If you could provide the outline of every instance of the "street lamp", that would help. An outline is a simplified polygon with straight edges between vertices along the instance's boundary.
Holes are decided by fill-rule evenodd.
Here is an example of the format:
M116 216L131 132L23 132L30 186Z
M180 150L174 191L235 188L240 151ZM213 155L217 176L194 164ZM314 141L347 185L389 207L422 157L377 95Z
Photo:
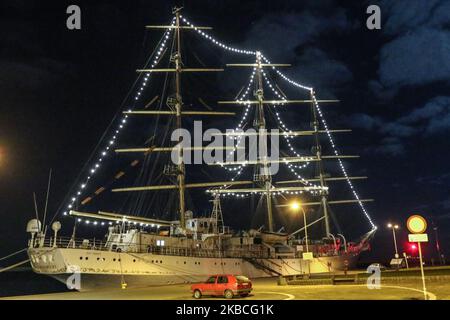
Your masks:
M302 211L303 215L304 224L305 232L306 250L306 252L309 252L308 241L307 224L306 217L306 213L305 211L299 202L294 201L294 202L291 203L290 206L293 211L298 211L299 209Z
M393 238L395 250L395 258L398 259L399 257L397 244L395 230L399 228L399 226L395 224L395 225L391 223L388 223L387 227L391 229L392 229Z

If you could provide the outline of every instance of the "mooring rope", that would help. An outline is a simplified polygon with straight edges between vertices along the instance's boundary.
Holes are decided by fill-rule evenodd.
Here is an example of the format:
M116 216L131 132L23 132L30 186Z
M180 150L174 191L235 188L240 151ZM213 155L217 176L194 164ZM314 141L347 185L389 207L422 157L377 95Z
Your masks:
M15 255L20 253L28 249L26 248L24 248L20 250L8 255L1 258L0 257L0 261L4 260Z
M2 269L0 269L0 273L7 271L24 264L29 262L31 260L29 259L22 261L18 263L12 265Z

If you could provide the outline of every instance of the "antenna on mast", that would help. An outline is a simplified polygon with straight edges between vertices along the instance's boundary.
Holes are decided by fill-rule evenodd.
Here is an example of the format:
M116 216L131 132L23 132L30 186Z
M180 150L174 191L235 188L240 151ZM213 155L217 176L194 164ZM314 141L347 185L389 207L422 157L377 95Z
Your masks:
M39 221L39 216L37 204L35 191L34 193L33 191L33 197L34 203L35 213L37 221ZM42 226L39 226L39 233L41 230L40 231L41 227Z
M46 223L46 217L48 205L49 196L51 183L52 175L52 168L50 168L48 182L46 197L45 207L44 209L43 224L45 227Z

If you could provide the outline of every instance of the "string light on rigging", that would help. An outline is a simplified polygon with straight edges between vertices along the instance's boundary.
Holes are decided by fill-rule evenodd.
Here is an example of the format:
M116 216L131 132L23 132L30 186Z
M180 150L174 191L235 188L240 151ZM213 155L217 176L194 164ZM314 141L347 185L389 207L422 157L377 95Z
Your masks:
M128 115L124 115L119 121L119 125L115 131L115 135L109 140L108 145L105 150L101 152L99 157L94 165L94 167L90 169L90 174L95 174L100 166L99 162L103 161L104 157L106 157L110 148L115 142L118 137L117 135L124 127L127 122ZM165 32L163 36L164 41L162 41L157 54L154 59L152 65L152 69L159 61L160 55L163 51L169 38L171 28L168 28ZM78 198L82 193L83 189L85 189L87 185L87 182L91 179L91 175L90 175L86 177L86 182L82 183L79 190L77 190L75 196L71 196L71 202L67 206L68 209L74 208L73 207ZM137 100L146 86L150 74L146 73L143 79L141 86L138 90L135 100ZM175 17L171 22L172 27L175 23ZM67 211L64 211L62 215L67 216Z
M336 156L340 155L329 131L324 117L319 106L312 87L305 86L289 78L272 65L272 68L279 76L290 84L296 87L310 92L316 109L317 110L328 137L333 148ZM238 49L230 46L226 45L205 32L197 28L183 16L180 16L183 22L193 28L200 35L215 45L225 50L237 53L249 55L256 55L261 57L266 63L270 64L270 60L262 54L258 55L256 51ZM373 229L377 229L373 222L361 201L352 183L349 178L342 161L338 159L339 165L355 198L358 202L363 212L369 221ZM170 28L166 30L162 44L157 51L157 54L151 66L153 68L157 64L161 54L163 53L166 42L169 38ZM286 164L291 171L296 175L299 180L309 183L294 170L295 168L300 169L305 168L308 164L298 166L291 164ZM150 73L145 73L142 84L135 97L135 100L138 100L149 78ZM274 87L267 78L267 75L263 72L264 77L269 87L278 98L282 99L286 99L276 91ZM242 118L236 130L242 127L250 109L250 105L247 105ZM256 71L255 67L250 79L250 82L241 99L242 101L248 94ZM283 135L289 146L290 150L294 152L296 156L300 156L293 147L290 142L291 135ZM291 132L281 119L278 112L275 112L282 128L287 132ZM235 168L224 168L230 171L236 171L240 174L245 166L245 162L243 165ZM106 156L110 148L109 146L102 152L102 156ZM123 121L116 132L124 127L125 121ZM86 184L85 183L77 193L78 197ZM88 176L85 180L89 181L92 176ZM175 22L175 17L172 21L172 27ZM74 201L67 208L71 208ZM237 139L239 142L242 137L238 137ZM111 144L115 143L113 139ZM235 147L232 153L236 151ZM97 161L101 162L102 158ZM65 210L64 214L68 214Z
M347 182L354 196L361 208L364 214L368 220L373 230L377 229L370 216L366 210L364 205L360 200L360 198L355 189L349 177L341 159L337 158L341 170L346 179ZM326 121L319 106L317 99L316 99L314 90L311 89L311 96L315 107L319 115L320 119L329 139L331 145L336 156L339 156L339 153L330 132Z

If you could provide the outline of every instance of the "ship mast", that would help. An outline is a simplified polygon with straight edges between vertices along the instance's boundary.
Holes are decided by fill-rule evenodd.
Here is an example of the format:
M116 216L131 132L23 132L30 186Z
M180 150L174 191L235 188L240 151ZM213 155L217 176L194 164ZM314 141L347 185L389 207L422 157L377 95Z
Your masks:
M255 92L255 97L258 101L258 105L256 111L256 121L255 126L257 130L259 138L259 155L262 156L261 163L256 166L256 174L260 183L265 190L265 194L267 210L267 222L269 231L273 233L273 212L271 194L270 190L272 186L272 179L267 160L267 143L266 124L264 112L264 96L261 61L261 53L258 51L256 55L257 63L256 71L257 81L257 88Z
M182 127L182 107L181 84L181 67L182 63L181 58L181 48L180 25L180 12L181 8L174 7L174 11L176 19L176 24L175 34L176 50L173 57L175 64L176 74L175 72L176 92L176 124L178 130ZM185 229L185 165L183 161L183 148L179 148L179 160L178 169L177 180L179 195L179 212L180 226Z
M323 214L325 225L325 236L329 238L330 232L330 228L329 219L327 198L328 194L326 181L325 180L325 176L323 164L321 147L319 135L319 123L315 106L313 101L311 104L311 109L313 120L311 124L312 128L314 132L314 141L315 143L314 150L318 161L316 163L316 169L318 173L318 177L320 185L322 188L320 192L321 200L321 206L323 209ZM313 98L314 92L311 92L311 101Z
M178 163L164 168L164 174L176 176L176 180L172 184L125 187L112 189L111 192L138 192L147 191L176 190L179 196L178 210L179 220L178 226L185 234L186 228L185 213L186 209L185 198L185 189L190 188L210 188L206 191L215 195L215 208L217 212L220 194L246 193L251 194L258 193L265 196L267 208L267 228L270 233L274 230L272 196L284 192L320 191L321 202L311 202L301 203L305 206L318 205L323 206L326 232L328 237L330 233L328 214L328 205L373 201L370 199L327 201L328 192L327 181L340 181L352 179L360 179L366 177L325 177L322 160L350 158L354 158L358 156L342 155L323 155L320 146L319 134L334 132L346 132L351 131L346 129L336 130L319 130L319 124L314 104L312 104L312 113L313 119L312 130L305 131L273 132L267 133L265 114L265 105L309 105L314 102L329 103L339 102L335 100L316 100L311 92L311 100L288 100L284 98L280 100L265 100L263 86L263 68L284 67L291 66L287 64L281 64L261 63L261 53L256 51L256 63L227 64L227 67L254 67L257 80L254 100L217 101L219 105L230 105L255 107L254 125L256 132L234 133L230 135L257 135L259 139L259 154L256 160L241 160L211 163L207 165L231 166L236 165L254 165L256 169L254 179L247 181L225 181L185 183L186 169L182 154L187 150L204 150L211 147L184 147L180 137L177 145L173 147L157 146L134 148L116 149L115 153L138 153L147 154L155 152L178 152ZM218 72L224 69L210 68L191 68L183 66L181 50L181 30L212 29L208 27L184 25L180 23L180 12L182 8L175 7L173 11L175 22L171 25L146 26L146 28L174 30L174 51L170 59L173 64L168 68L151 68L137 69L138 73L175 73L175 98L168 96L167 105L170 110L141 110L125 111L123 114L141 116L176 116L176 129L182 128L182 117L202 115L209 116L233 116L235 112L184 110L183 105L181 82L181 73L188 72ZM280 157L280 159L268 159L268 150L267 139L268 135L309 136L315 136L315 156ZM316 161L319 174L318 178L282 181L276 181L274 187L270 170L270 163L304 163ZM101 211L97 214L70 211L72 215L105 216ZM217 150L235 150L235 147L213 147ZM245 187L256 182L258 186L250 187ZM319 182L319 185L309 184L309 182ZM293 184L293 186L281 186L281 184ZM243 186L238 188L228 188L231 186ZM122 215L127 218L131 215Z

